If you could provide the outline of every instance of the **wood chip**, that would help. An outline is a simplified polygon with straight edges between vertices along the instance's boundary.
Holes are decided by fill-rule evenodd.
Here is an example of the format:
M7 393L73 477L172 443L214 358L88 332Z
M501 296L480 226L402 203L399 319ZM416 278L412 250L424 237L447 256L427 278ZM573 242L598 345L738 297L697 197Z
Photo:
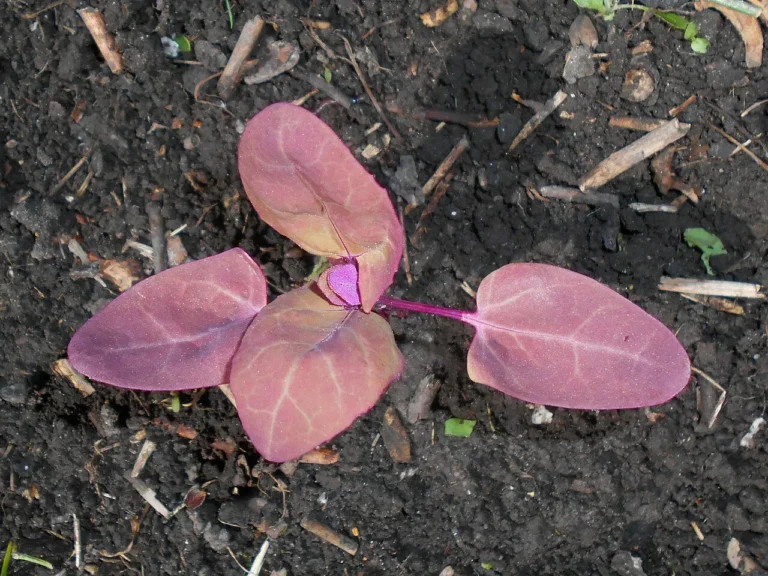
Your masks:
M361 152L362 157L366 159L366 160L370 160L374 158L381 153L381 149L376 146L372 144L368 144Z
M631 144L612 154L598 165L579 181L579 189L584 192L598 188L605 184L640 162L650 157L687 134L690 129L690 124L680 123L677 119L673 119L662 126L648 133Z
M237 407L236 401L234 396L229 385L227 384L222 384L218 386L218 387L236 409Z
M257 16L245 22L232 54L229 59L218 81L217 88L219 96L224 100L228 100L236 87L241 81L244 69L244 64L252 52L264 27L265 23L263 19Z
M329 465L336 464L339 459L339 453L336 451L329 448L320 447L313 450L301 457L299 463L321 465Z
M182 239L178 236L169 235L166 239L167 245L168 266L173 267L182 264L188 258L188 254L183 244Z
M756 446L755 437L766 424L766 420L762 417L758 417L752 422L748 431L741 439L739 445L744 448L751 449Z
M764 571L759 564L749 556L743 553L740 542L737 539L733 538L729 542L727 548L727 558L730 565L733 569L737 570L742 574L755 574L755 576Z
M197 431L193 428L184 424L180 424L176 429L176 434L181 437L188 440L194 440L198 435Z
M695 521L691 521L691 526L698 539L701 541L704 541L705 537L698 525Z
M115 74L120 74L123 70L123 64L121 55L117 50L113 36L107 32L105 23L101 14L98 10L91 8L82 8L77 11L85 24L111 71Z
M392 460L396 463L406 463L411 461L411 447L409 438L407 432L400 419L395 408L390 406L385 413L380 431L381 436Z
M128 289L139 280L138 274L140 269L136 262L132 260L119 261L110 259L102 261L100 265L100 276L113 284L122 292Z
M459 4L457 0L449 0L446 4L434 10L424 13L420 15L423 24L428 27L436 27L442 24L458 11L459 7Z
M700 296L688 294L681 294L682 297L715 309L724 312L736 315L744 315L745 312L742 306L730 300L711 296Z
M407 420L410 424L414 424L419 420L424 419L430 412L431 407L438 392L441 386L441 382L433 375L428 375L420 381L407 409Z
M358 549L358 543L351 538L332 529L316 520L306 517L301 520L300 526L304 529L325 541L341 549L350 555L355 556Z
M632 130L646 132L652 131L664 125L668 122L667 120L643 117L613 116L609 119L609 125L612 127Z
M61 359L56 361L52 365L52 370L55 374L68 380L85 398L96 392L94 388L87 379L87 378L75 370L67 359Z
M256 65L254 73L249 75L244 78L244 82L248 85L253 85L266 82L294 68L300 59L300 51L296 45L286 41L273 41L268 42L269 56L263 59Z
M597 205L610 205L618 209L619 207L619 200L615 195L598 193L586 194L575 188L554 185L540 187L537 191L542 197L552 199L557 199L569 202L596 206Z
M662 277L658 286L659 290L676 292L687 294L694 294L708 296L717 296L729 298L739 298L762 299L766 298L765 294L761 293L762 287L758 284L728 281L691 279Z

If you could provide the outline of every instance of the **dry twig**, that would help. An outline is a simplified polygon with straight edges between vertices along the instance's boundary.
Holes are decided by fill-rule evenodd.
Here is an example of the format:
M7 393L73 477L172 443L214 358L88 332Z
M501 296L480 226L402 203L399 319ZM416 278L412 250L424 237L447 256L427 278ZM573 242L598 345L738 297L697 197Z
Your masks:
M149 218L150 234L153 253L153 258L154 270L156 274L164 271L167 267L167 253L165 237L165 229L160 206L157 202L148 202L146 209Z
M583 192L598 188L610 181L638 163L648 158L684 136L688 133L691 125L680 123L677 119L673 119L662 126L648 133L631 144L612 154L598 165L579 181L579 189Z
M732 298L766 299L765 294L761 293L761 286L757 284L741 282L679 278L662 277L658 286L659 290L676 292L686 294L692 294L708 296L716 296Z
M98 10L91 8L83 8L77 11L84 22L111 71L115 74L120 74L123 70L123 64L121 55L116 48L114 38L107 32L105 23L101 14Z
M422 188L422 194L426 196L430 195L436 186L446 175L451 169L460 156L468 149L470 144L468 139L465 134L457 143L445 159L441 163L435 172L425 184Z
M560 89L552 98L546 102L542 108L533 115L523 127L511 144L507 152L508 154L514 151L520 143L530 136L541 123L550 115L568 98L568 94Z
M350 42L346 38L342 36L349 59L364 89L378 113L392 135L398 140L402 140L402 136L400 134L391 123L385 113L378 101L375 97L360 68L354 55Z
M658 128L666 124L669 121L660 119L622 116L612 116L609 120L609 125L612 127L632 130L636 131L649 132Z
M723 130L712 124L710 124L710 127L719 133L737 147L737 149L741 150L747 154L750 158L762 168L766 171L768 171L768 164L761 159L757 156L750 150L745 147L745 146L732 136L727 133Z
M354 557L358 549L358 543L349 537L336 531L313 519L306 517L299 522L301 527L329 543L341 549L350 555Z
M265 24L264 20L260 17L256 16L245 23L234 49L219 79L217 86L219 96L226 102L232 94L235 88L240 82L243 75L245 62L252 52L254 47L260 36Z
M546 198L563 200L569 202L578 203L595 206L600 205L610 205L618 209L619 205L618 199L615 195L598 193L586 194L575 188L554 185L541 187L537 190L541 196Z
M93 151L93 148L89 148L88 150L80 159L59 181L50 191L49 194L52 195L58 192L74 175L85 163L90 156Z

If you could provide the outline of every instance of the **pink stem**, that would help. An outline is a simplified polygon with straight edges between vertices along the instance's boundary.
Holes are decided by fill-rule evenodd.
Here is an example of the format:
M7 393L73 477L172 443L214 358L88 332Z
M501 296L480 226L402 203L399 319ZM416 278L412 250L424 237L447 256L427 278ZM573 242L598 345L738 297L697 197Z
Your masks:
M471 325L475 325L474 318L474 313L462 311L450 308L416 302L407 301L383 295L377 302L377 306L384 308L398 309L413 312L430 314L444 317L463 322Z

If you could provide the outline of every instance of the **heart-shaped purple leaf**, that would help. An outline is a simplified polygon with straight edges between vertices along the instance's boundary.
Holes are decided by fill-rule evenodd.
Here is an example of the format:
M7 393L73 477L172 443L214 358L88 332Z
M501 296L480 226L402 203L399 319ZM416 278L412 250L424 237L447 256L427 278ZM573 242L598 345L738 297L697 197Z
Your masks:
M154 391L182 390L219 385L228 382L231 360L249 324L266 303L267 296L265 279L258 265L242 249L233 249L223 253L166 270L139 283L115 299L78 330L69 343L68 356L71 363L80 372L93 379L120 387Z

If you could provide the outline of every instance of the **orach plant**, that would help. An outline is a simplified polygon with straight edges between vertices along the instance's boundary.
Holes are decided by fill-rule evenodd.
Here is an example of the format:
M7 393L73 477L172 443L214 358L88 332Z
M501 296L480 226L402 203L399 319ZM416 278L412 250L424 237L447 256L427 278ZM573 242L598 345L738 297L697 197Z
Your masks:
M166 271L136 284L87 322L72 338L68 352L72 365L87 376L118 387L155 391L170 391L230 384L245 431L265 459L278 462L295 459L341 432L372 407L405 366L388 322L375 312L395 309L433 314L468 323L476 332L468 353L468 377L527 402L579 409L626 409L663 403L679 393L691 377L688 356L673 334L657 320L609 288L582 275L550 265L527 263L509 264L488 275L478 287L476 312L468 312L401 300L384 295L398 269L403 249L403 230L387 194L325 123L301 107L280 103L265 109L248 122L239 145L239 169L246 193L262 219L310 253L328 258L332 266L317 280L267 302L265 279L259 267L243 250L235 249Z

